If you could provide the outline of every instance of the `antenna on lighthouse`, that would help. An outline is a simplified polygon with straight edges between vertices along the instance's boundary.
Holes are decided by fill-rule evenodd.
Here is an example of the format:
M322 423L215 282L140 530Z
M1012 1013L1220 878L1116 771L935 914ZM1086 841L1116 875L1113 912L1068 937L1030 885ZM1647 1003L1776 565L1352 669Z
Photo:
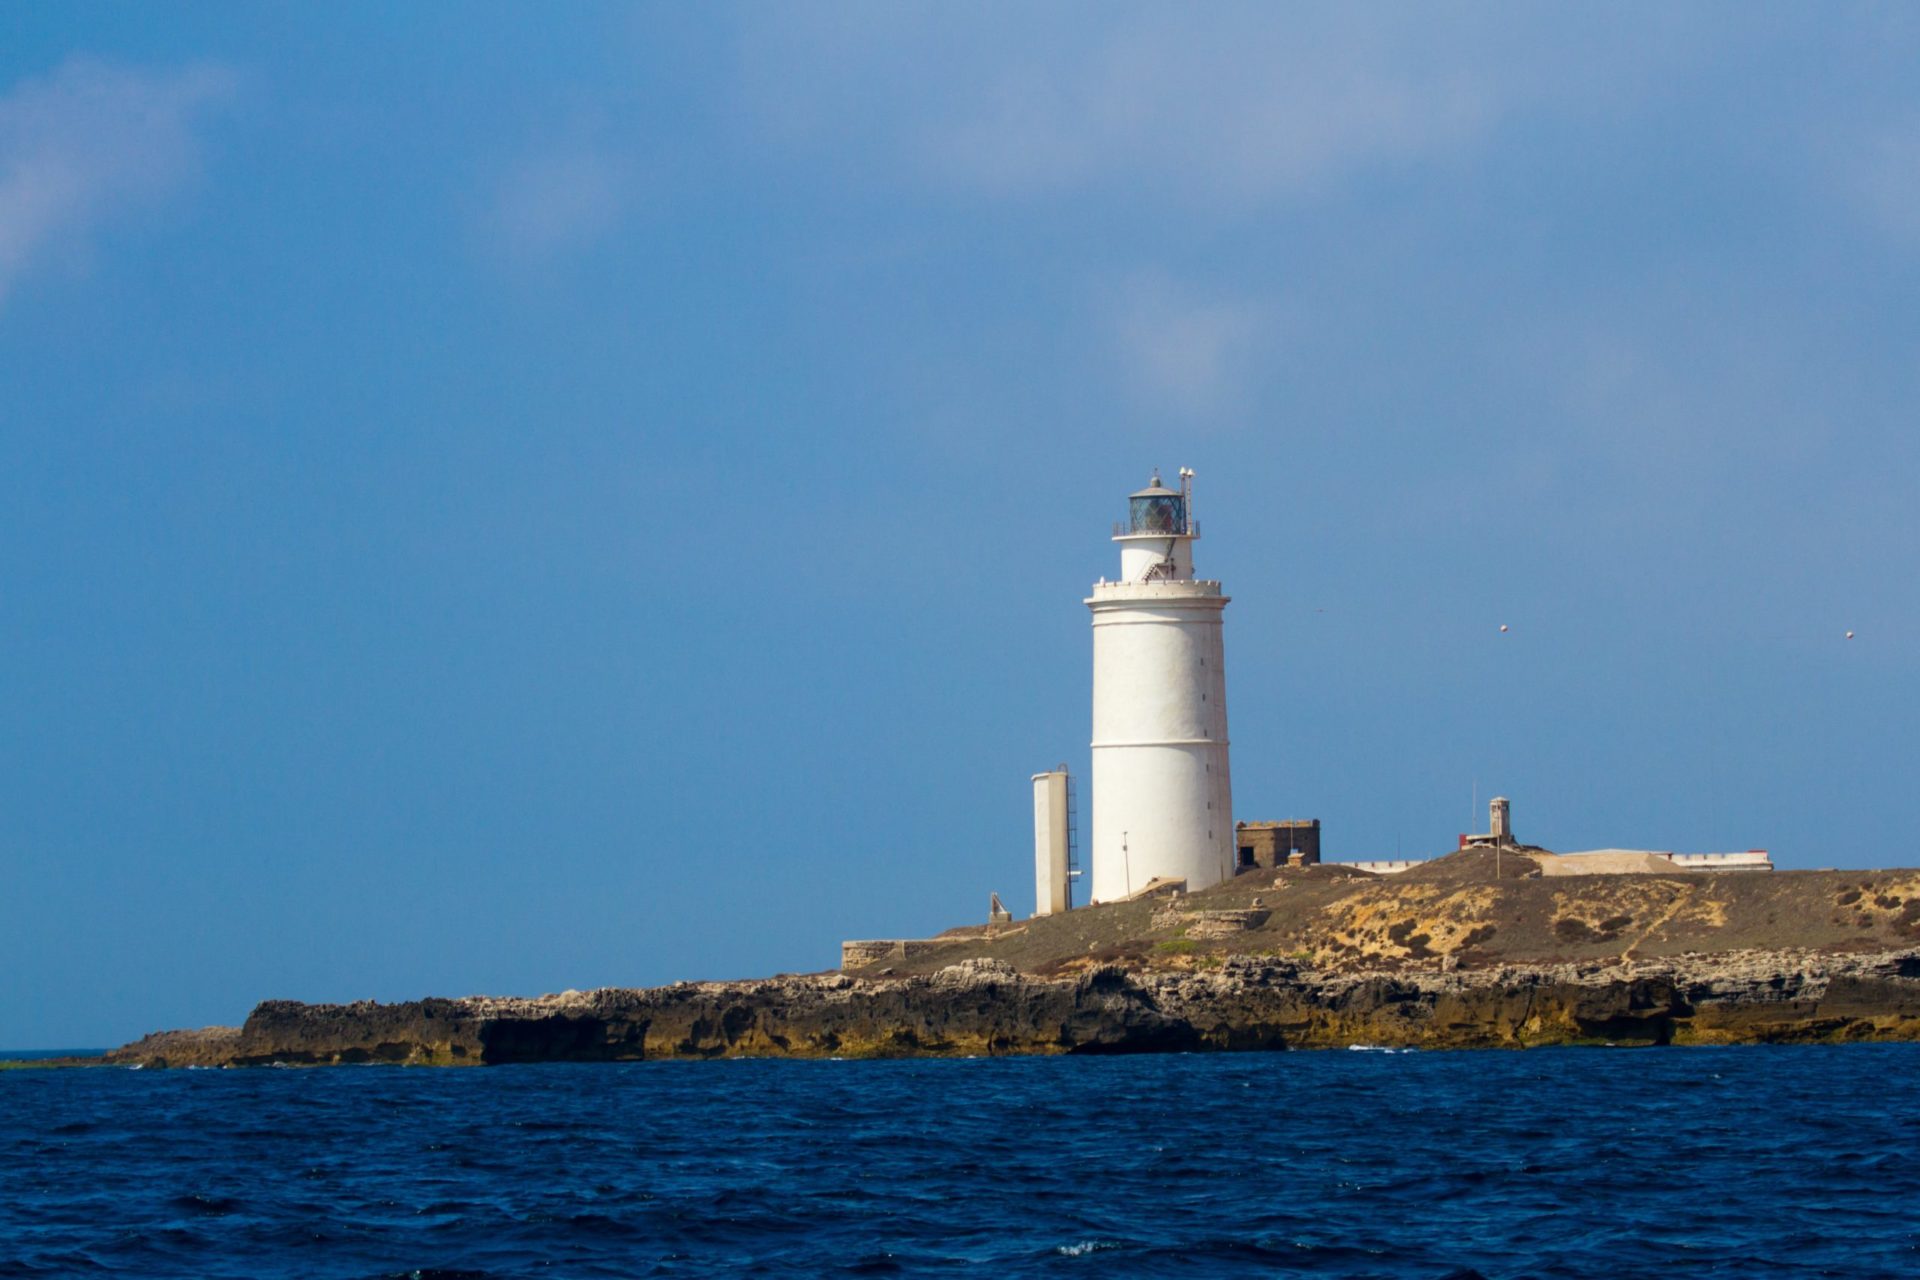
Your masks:
M1185 525L1184 532L1191 534L1194 530L1191 492L1194 473L1193 469L1182 466L1179 470L1180 488Z

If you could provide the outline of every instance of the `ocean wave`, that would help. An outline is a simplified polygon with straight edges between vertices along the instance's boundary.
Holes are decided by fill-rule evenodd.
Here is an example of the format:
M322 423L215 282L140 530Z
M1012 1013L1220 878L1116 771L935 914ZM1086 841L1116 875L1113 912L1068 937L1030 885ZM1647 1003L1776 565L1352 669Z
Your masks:
M1917 1258L1907 1206L1920 1200L1920 1045L1746 1048L1735 1063L1723 1054L1596 1055L1575 1050L1434 1054L1385 1070L1345 1054L824 1063L557 1065L535 1072L0 1072L0 1276L311 1277L315 1280L516 1280L530 1276L929 1275L967 1271L1020 1280L1069 1268L1135 1276L1359 1275L1427 1280L1560 1275L1659 1276L1741 1259L1740 1272L1911 1275ZM1704 1109L1697 1081L1725 1075Z

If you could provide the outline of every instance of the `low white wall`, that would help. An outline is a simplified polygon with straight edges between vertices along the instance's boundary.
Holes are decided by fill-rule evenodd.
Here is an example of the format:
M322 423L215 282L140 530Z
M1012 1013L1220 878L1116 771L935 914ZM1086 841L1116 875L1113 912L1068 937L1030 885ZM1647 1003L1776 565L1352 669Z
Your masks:
M1764 849L1739 852L1684 854L1674 853L1664 855L1678 868L1685 870L1758 870L1769 871L1774 868L1769 855Z

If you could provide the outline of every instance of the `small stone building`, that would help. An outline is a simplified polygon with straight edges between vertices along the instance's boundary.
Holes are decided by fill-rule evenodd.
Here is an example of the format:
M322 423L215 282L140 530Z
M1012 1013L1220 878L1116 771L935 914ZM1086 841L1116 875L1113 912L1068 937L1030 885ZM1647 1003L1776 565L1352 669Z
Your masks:
M1304 866L1321 862L1321 825L1319 819L1305 820L1242 822L1236 823L1237 870L1270 869L1287 865L1291 860Z

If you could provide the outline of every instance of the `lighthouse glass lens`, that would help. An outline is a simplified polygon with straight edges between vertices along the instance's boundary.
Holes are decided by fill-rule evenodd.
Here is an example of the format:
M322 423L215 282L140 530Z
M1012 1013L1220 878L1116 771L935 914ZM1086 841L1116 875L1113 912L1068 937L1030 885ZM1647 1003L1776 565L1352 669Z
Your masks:
M1183 500L1177 496L1152 496L1130 498L1130 531L1134 533L1177 533L1184 530Z

